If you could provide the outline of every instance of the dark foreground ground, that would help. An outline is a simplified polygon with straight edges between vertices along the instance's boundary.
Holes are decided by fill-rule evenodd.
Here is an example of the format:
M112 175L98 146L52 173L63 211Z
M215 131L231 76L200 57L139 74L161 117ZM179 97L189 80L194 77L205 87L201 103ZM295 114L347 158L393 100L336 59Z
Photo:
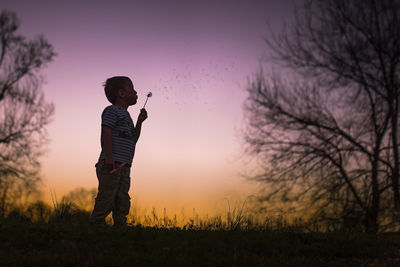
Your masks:
M219 231L168 229L162 229L138 227L128 227L115 229L111 227L94 228L85 223L34 223L24 220L12 218L0 218L0 266L369 266L400 266L400 234L396 233L372 235L352 232L319 233L304 233L292 231Z

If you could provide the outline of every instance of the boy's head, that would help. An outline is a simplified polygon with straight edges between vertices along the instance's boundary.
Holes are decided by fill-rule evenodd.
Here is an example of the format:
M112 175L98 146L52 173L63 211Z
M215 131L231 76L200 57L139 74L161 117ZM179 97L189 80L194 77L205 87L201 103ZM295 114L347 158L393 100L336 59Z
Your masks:
M125 76L115 76L106 80L104 84L104 88L107 99L113 104L114 104L119 100L123 99L128 105L132 105L136 104L137 98L137 93L134 89L133 84L130 78Z

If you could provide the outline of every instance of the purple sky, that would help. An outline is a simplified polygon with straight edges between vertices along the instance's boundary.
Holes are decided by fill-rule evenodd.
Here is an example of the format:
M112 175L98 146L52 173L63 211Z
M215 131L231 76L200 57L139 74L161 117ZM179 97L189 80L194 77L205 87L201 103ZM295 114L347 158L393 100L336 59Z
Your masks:
M274 27L281 28L283 20L290 20L292 9L291 1L129 1L38 1L2 0L2 8L15 11L21 22L20 33L29 37L42 33L54 47L59 56L41 73L46 79L43 89L47 99L57 105L54 121L49 127L49 152L42 160L47 196L53 188L60 195L76 187L97 187L94 168L100 149L100 113L108 105L101 85L109 76L124 75L130 76L139 95L138 105L128 109L135 120L149 90L154 93L147 106L149 118L143 127L143 133L138 144L132 173L133 185L130 192L143 205L155 205L177 210L184 206L190 207L209 206L227 197L250 194L252 188L244 183L240 177L246 166L240 159L243 155L240 144L240 130L244 128L242 106L246 97L245 88L248 80L259 67L259 59L268 51L263 39L267 34L267 20Z

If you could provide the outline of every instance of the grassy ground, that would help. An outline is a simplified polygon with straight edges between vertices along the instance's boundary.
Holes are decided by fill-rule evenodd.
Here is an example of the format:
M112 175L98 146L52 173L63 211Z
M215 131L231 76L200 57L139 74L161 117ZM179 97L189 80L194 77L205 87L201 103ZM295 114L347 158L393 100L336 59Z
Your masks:
M295 230L284 229L271 231L265 230L200 230L176 228L163 228L135 226L119 228L114 228L109 226L99 227L90 226L85 218L77 220L51 220L47 222L32 222L21 216L10 216L6 218L0 218L0 266L369 266L400 266L400 233L370 235L356 232L306 233Z

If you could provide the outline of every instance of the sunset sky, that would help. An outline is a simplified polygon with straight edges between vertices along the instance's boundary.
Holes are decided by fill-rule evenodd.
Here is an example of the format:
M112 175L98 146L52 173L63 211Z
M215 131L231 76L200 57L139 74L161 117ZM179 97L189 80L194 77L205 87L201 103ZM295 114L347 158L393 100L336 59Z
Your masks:
M54 47L58 55L41 73L46 81L42 88L48 101L54 102L56 109L54 120L48 128L50 140L47 154L41 159L46 198L50 197L51 189L59 196L77 187L93 188L98 186L94 166L99 156L101 112L108 105L102 85L107 78L116 75L125 75L131 77L139 97L138 104L128 108L134 122L149 90L154 94L146 106L149 116L143 127L133 164L131 195L133 201L146 208L165 208L169 211L178 212L182 209L211 213L216 210L226 208L226 200L242 199L255 192L256 186L244 182L241 174L248 172L251 165L246 163L240 136L244 128L243 105L246 95L245 89L248 79L259 69L259 61L268 51L263 39L268 35L268 20L274 29L280 29L284 20L290 20L292 13L292 0L236 1L161 1L70 1L1 0L1 8L16 12L21 22L19 33L30 38L42 33Z

